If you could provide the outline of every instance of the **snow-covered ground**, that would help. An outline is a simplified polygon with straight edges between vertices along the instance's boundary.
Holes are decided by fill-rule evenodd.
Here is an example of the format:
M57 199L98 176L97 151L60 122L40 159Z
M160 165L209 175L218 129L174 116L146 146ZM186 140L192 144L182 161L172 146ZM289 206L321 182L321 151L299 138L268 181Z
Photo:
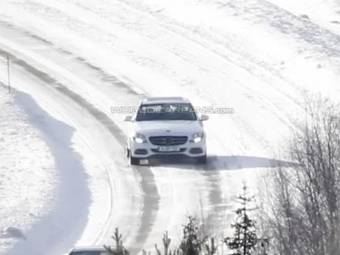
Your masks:
M43 216L35 221L21 217L26 226L5 223L3 228L12 227L20 229L27 239L19 239L9 254L20 254L23 248L30 254L59 254L76 245L109 243L115 225L124 233L127 246L135 252L152 247L166 229L175 241L180 234L180 227L188 213L204 215L208 229L220 233L227 230L235 207L235 196L240 192L244 181L256 192L258 178L277 165L289 133L303 113L305 93L320 93L339 101L340 49L340 4L336 1L306 0L292 1L270 0L230 1L204 0L176 0L170 1L148 0L2 0L0 11L0 26L1 80L6 82L5 55L10 54L12 66L12 81L16 100L25 110L30 127L40 135L41 149L45 148L51 167L51 181L38 187L48 193L34 202ZM111 114L110 107L135 106L143 96L184 95L199 106L226 107L235 109L233 114L212 114L206 125L208 135L209 161L207 167L197 167L185 164L144 167L130 167L124 157L124 140L126 125L121 114ZM31 159L37 164L43 164L42 158L30 153ZM5 191L6 198L20 201L13 193ZM16 219L22 216L4 213L3 217ZM43 204L52 199L52 205ZM26 210L17 210L24 215Z
M297 16L301 17L305 19L308 19L317 24L338 34L340 34L340 10L339 1L335 0L303 0L295 1L273 0L268 1L275 4Z
M33 225L48 214L53 207L54 202L53 193L58 180L54 161L50 151L40 132L32 126L31 121L32 116L23 109L19 98L24 95L15 92L10 94L4 84L0 84L0 89L0 153L1 157L0 164L0 215L1 219L0 228L1 233L0 240L0 253L4 255L6 251L15 241L28 239L25 234L29 229Z
M131 187L127 181L135 178L133 173L127 172L125 160L117 159L111 155L122 154L122 148L100 122L89 113L59 92L51 90L47 83L39 79L22 66L11 64L12 86L11 94L6 94L7 88L3 86L4 95L8 97L14 96L17 100L11 106L20 105L27 115L28 122L21 132L27 132L27 126L31 125L46 143L55 176L50 177L50 181L55 185L47 198L43 195L50 190L49 179L45 177L42 182L37 176L43 179L44 175L37 166L26 164L24 170L10 162L5 167L11 166L21 174L20 178L12 174L15 181L8 183L9 187L20 181L22 186L18 191L25 189L27 196L20 197L10 190L4 193L6 206L9 200L14 204L20 203L22 199L28 200L39 209L39 213L33 210L27 212L24 206L16 208L17 213L12 215L10 211L4 212L3 230L4 234L2 237L6 245L2 246L4 254L21 254L25 251L31 254L60 254L70 249L76 242L89 245L98 242L110 231L111 223L116 226L119 221L122 225L128 221L133 231L134 218L138 218L139 211L129 208L135 206L139 206L139 195L136 191L137 187ZM17 144L18 147L22 146L29 152L24 155L30 161L43 166L45 155L36 149L36 144L29 142L24 144ZM4 159L13 159L15 163L18 158L9 150ZM112 171L117 163L121 165L120 170L125 172ZM7 131L5 124L12 121L9 117L4 123L4 131ZM118 198L116 190L121 190L123 194ZM18 239L8 239L17 233ZM34 221L27 217L32 216L37 215ZM115 212L114 206L123 209ZM128 226L121 228L128 233ZM4 107L9 103L4 100ZM14 215L18 222L13 222ZM19 233L25 238L20 239ZM21 139L19 133L17 139Z

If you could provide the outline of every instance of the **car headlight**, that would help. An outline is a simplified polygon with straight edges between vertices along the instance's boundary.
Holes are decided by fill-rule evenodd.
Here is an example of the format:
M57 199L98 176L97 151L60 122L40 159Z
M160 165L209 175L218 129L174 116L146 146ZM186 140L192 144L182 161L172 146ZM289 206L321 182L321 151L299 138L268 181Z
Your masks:
M204 136L204 133L202 132L198 132L200 133L196 133L191 136L190 142L197 143L203 140Z
M136 133L133 138L136 143L147 143L147 141L146 136L142 134Z

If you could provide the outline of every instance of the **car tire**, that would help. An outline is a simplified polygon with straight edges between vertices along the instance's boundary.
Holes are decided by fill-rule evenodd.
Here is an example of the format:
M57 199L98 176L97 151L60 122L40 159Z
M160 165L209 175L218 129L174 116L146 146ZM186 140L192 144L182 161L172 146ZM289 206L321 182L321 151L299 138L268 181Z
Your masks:
M126 157L129 158L130 156L130 151L127 147L126 152Z
M139 158L134 157L130 156L130 164L133 165L139 165Z
M201 156L196 159L197 164L206 164L207 160L207 156L205 155L203 156Z

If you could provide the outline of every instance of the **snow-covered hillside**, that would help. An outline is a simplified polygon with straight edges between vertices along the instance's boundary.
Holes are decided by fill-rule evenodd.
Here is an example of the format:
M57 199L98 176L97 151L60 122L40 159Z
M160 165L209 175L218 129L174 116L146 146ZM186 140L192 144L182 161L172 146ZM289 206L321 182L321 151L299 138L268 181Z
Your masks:
M28 99L24 101L29 102L29 96L13 91L10 95L3 83L0 87L0 156L1 154L0 167L1 171L0 178L0 214L1 220L0 227L1 233L0 244L0 254L6 254L7 249L11 247L14 242L27 240L26 234L30 228L46 216L53 207L54 202L53 193L58 180L54 162L51 154L42 134L36 129L32 125L34 121L39 122L38 116L29 111L33 110L26 108L21 104L21 99Z
M278 164L291 130L297 128L295 120L302 117L306 93L319 94L339 100L340 56L340 2L328 0L252 0L248 1L186 0L161 1L157 0L2 0L0 6L0 79L6 84L6 57L10 55L13 92L7 95L5 86L1 87L0 173L1 221L0 253L16 255L25 252L32 255L65 253L75 245L110 244L114 228L118 227L124 235L126 244L135 254L158 243L163 232L167 230L177 244L180 228L188 214L198 214L205 218L208 231L219 233L227 231L232 218L236 197L245 181L257 194L260 178ZM208 141L208 164L204 167L187 164L174 164L140 167L131 167L125 158L125 145L126 125L123 114L113 114L110 109L114 107L136 106L142 97L159 96L187 96L197 106L234 108L234 114L212 114L206 125ZM8 227L11 233L19 233L16 239L8 235Z

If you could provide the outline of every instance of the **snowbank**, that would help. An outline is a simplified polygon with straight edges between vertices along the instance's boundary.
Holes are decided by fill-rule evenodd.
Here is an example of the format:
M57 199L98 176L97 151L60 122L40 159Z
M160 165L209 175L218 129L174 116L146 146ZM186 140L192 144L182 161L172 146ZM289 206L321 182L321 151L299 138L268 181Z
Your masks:
M6 88L0 83L0 187L0 254L4 254L19 240L26 240L26 231L48 213L49 204L53 203L51 195L55 186L55 167L52 155L38 130L31 126L27 115L22 108L18 105L14 94L9 94Z

